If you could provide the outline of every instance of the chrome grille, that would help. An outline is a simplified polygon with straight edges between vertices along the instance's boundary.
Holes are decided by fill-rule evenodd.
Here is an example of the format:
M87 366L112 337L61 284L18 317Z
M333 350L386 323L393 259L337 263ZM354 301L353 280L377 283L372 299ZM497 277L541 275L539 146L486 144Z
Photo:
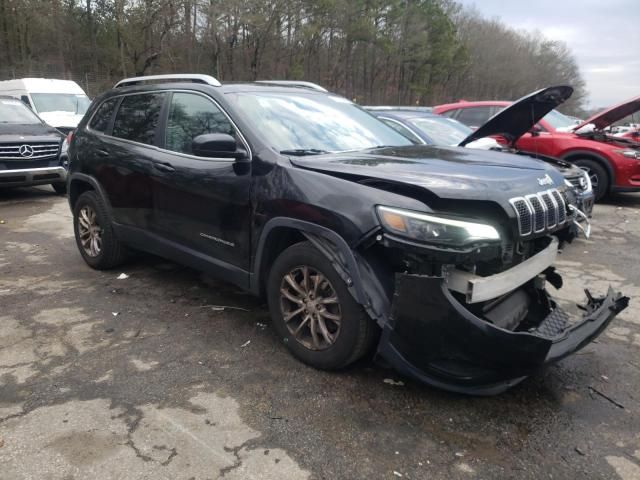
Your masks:
M26 143L20 143L0 144L0 160L30 160L54 157L58 155L60 147L60 143L41 143L30 142ZM31 149L32 154L27 156L20 154L21 148L26 146Z
M510 202L514 209L518 222L519 232L521 236L526 236L532 233L539 233L565 223L567 219L566 204L564 197L557 189L549 190L511 199Z

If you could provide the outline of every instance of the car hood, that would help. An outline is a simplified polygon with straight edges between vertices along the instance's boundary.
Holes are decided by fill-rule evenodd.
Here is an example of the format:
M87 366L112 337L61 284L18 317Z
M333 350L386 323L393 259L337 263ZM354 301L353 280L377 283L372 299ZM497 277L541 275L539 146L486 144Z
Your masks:
M0 142L5 143L9 142L36 141L42 138L45 139L59 139L64 138L62 134L54 128L48 125L40 124L12 124L0 123Z
M607 109L591 117L573 128L574 132L590 124L593 124L597 130L601 130L621 119L640 110L640 96L639 96Z
M83 117L83 115L71 113L72 112L57 111L52 112L47 112L39 113L39 115L45 122L54 127L71 128L75 128Z
M511 198L555 187L564 188L563 175L556 169L539 160L505 153L453 147L419 146L391 147L355 152L289 158L295 166L357 180L372 179L421 187L441 198L495 201L504 205Z
M573 94L573 87L561 85L544 88L532 93L514 102L496 114L462 141L458 146L464 146L475 140L494 135L502 135L512 144L525 133L529 131L536 123L552 110L567 100Z

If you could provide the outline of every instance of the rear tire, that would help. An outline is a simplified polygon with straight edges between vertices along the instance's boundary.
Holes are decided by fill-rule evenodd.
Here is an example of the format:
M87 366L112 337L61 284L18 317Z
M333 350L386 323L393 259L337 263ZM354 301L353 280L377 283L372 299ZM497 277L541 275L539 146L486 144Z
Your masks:
M275 260L268 277L267 292L269 307L275 330L292 354L301 361L318 369L333 370L347 366L365 355L377 338L378 328L349 292L346 284L332 266L330 261L309 242L301 242L288 248Z
M581 168L587 172L591 180L594 192L595 201L598 201L605 197L608 193L610 185L610 181L609 176L605 168L597 161L589 159L579 159L572 162L577 166Z
M100 270L113 268L123 263L126 258L126 249L114 233L111 216L106 206L100 197L93 191L86 191L77 199L73 212L74 232L78 248L84 260L90 267Z
M66 183L53 183L51 185L55 192L59 195L65 195L67 192L67 188Z

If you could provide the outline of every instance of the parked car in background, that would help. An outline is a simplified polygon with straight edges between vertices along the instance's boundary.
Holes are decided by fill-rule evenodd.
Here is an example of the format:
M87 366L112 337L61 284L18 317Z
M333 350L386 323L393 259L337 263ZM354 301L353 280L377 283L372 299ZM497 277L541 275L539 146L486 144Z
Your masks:
M516 142L517 150L560 158L581 167L589 173L597 201L610 192L627 192L640 191L640 144L630 139L608 135L603 129L640 109L640 96L610 108L576 125L572 119L555 110L551 111L538 121L534 128L522 135ZM434 112L456 119L470 126L478 127L496 113L511 104L511 102L493 101L474 102L462 101L457 103L435 106Z
M66 134L75 128L89 107L90 101L83 89L75 82L68 80L37 78L24 78L14 80L0 81L0 95L8 95L21 100L35 112L48 124Z
M571 87L550 87L529 95L505 108L475 130L455 120L437 114L407 111L400 107L395 110L389 109L371 109L371 113L416 143L435 145L490 149L514 153L522 153L514 146L514 142L533 127L541 118L571 95L572 91ZM593 214L594 194L588 174L578 167L557 158L531 153L524 153L528 156L533 156L550 164L561 171L567 181L574 187L578 201L576 206L584 215L581 223L588 223L587 218ZM501 136L503 144L498 143L492 136ZM581 225L575 228L589 228ZM507 146L505 138L510 138ZM521 115L524 110L528 115Z
M383 108L375 107L363 107L375 116L394 129L417 144L448 146L456 146L469 135L472 131L469 127L455 120L446 117L421 110L409 109L402 107L387 107ZM492 148L500 149L501 145L491 138L483 138L466 146L470 148L476 148L488 150Z
M95 269L113 268L125 260L127 247L147 251L213 274L267 299L277 336L298 359L317 368L337 369L352 363L376 346L379 355L401 372L438 387L471 394L495 394L515 385L541 366L564 358L596 338L629 301L611 289L602 298L588 295L586 308L573 322L544 288L547 282L560 289L563 280L552 266L562 243L572 239L575 197L558 170L536 159L473 149L416 145L345 98L318 89L254 83L225 84L202 74L126 78L94 102L74 133L70 146L69 200L77 246L84 261Z
M0 187L12 187L51 184L57 193L62 194L66 192L66 182L67 173L66 169L61 163L61 148L64 136L54 128L45 124L39 117L18 99L7 96L0 96Z

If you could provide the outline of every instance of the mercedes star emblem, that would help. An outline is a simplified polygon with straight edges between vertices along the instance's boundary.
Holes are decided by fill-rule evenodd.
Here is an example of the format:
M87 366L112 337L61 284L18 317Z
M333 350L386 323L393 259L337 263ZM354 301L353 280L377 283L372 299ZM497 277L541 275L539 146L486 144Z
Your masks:
M23 145L19 147L19 152L22 157L31 157L34 153L34 152L33 148L29 145Z

